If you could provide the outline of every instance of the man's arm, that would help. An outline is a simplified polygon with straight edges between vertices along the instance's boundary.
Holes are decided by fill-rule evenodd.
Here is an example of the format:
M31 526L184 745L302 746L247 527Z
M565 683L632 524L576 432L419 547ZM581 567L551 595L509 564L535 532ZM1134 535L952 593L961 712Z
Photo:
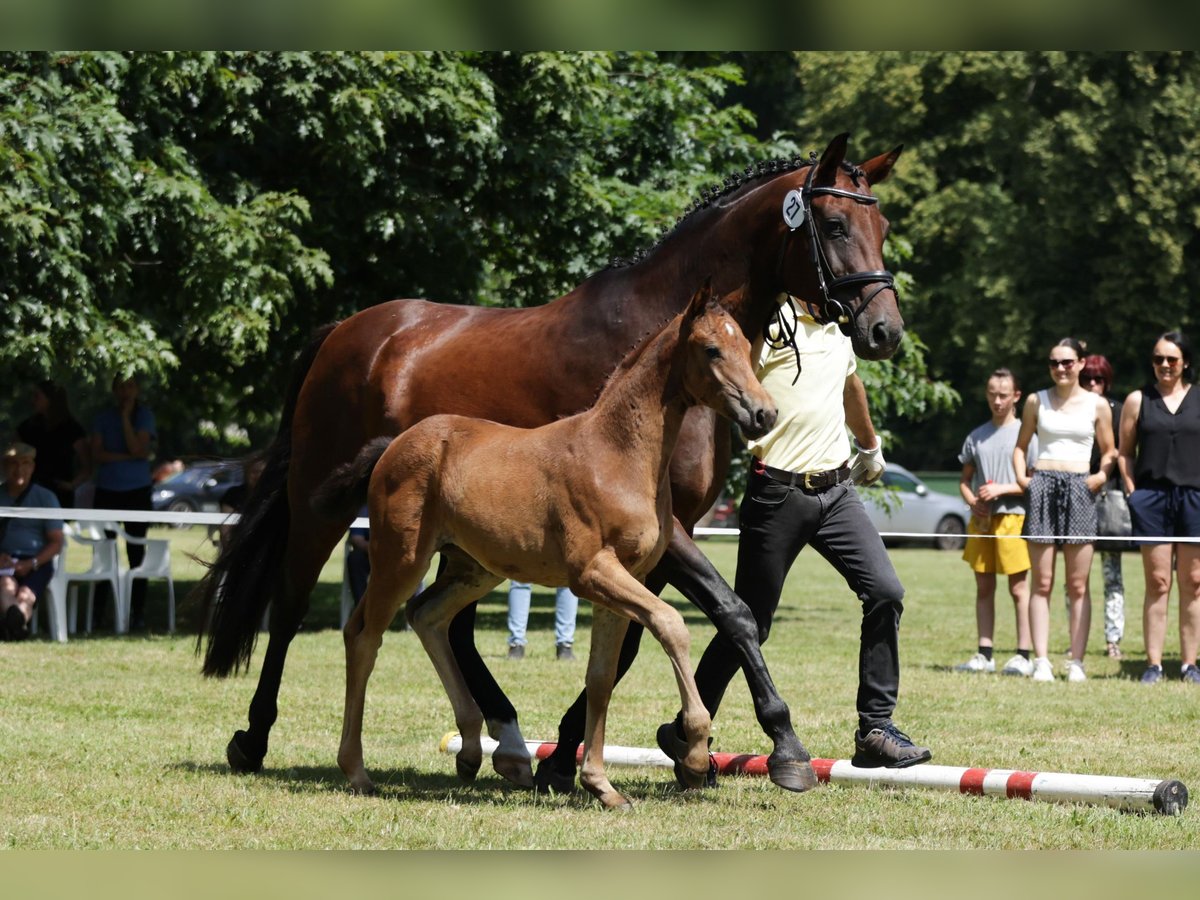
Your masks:
M853 446L855 451L851 463L851 479L855 484L870 485L881 477L885 469L881 443L876 433L870 416L865 388L857 374L853 373L846 378L843 394L843 399L846 423L854 438Z

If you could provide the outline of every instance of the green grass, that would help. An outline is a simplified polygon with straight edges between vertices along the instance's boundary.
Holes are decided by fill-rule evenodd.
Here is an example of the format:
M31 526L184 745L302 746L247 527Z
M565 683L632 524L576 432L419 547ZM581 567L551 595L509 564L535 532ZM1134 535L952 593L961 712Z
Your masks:
M457 782L452 759L437 752L438 739L454 726L449 704L415 636L395 631L386 637L368 697L365 745L368 767L383 793L377 798L351 796L335 763L343 692L343 654L336 624L339 556L326 568L310 621L292 644L267 766L259 776L235 777L227 772L223 747L234 729L243 727L265 643L260 643L251 676L221 681L200 678L191 634L164 635L161 586L151 587L151 636L117 638L104 633L57 646L44 640L0 645L4 684L0 736L5 788L0 793L0 845L15 848L1087 848L1176 849L1200 847L1197 809L1172 819L1123 813L1103 808L966 797L948 793L824 786L805 795L791 795L758 778L724 778L718 791L679 795L667 770L612 768L610 776L636 803L632 815L606 814L584 796L542 798L510 789L486 766L473 786ZM900 548L891 553L908 591L901 637L903 672L898 724L934 749L936 763L1178 779L1200 790L1200 694L1173 681L1149 690L1140 686L1140 603L1129 604L1125 661L1105 659L1097 614L1085 685L1035 685L1027 680L955 675L947 667L969 656L974 644L972 578L955 553ZM846 758L852 749L859 604L826 563L808 551L793 569L765 655L801 736L814 756ZM584 662L554 662L551 594L535 595L528 657L517 664L505 660L504 594L495 592L480 605L478 645L519 709L527 738L553 739L558 717L582 685ZM614 744L652 746L655 726L675 712L678 701L666 658L648 643L614 698L607 739ZM715 750L768 752L741 679L731 686L715 725ZM203 547L202 531L171 531L181 586L198 578L199 568L185 559L184 546ZM703 617L670 592L692 629L694 660L711 631ZM710 541L704 546L722 571L732 576L735 544ZM1065 617L1060 596L1052 606L1053 647L1065 649ZM1011 615L1000 615L997 638L1001 659L1013 645ZM577 647L586 648L591 608L581 603ZM1126 556L1127 583L1140 584L1140 560ZM181 605L181 621L195 623L195 611Z

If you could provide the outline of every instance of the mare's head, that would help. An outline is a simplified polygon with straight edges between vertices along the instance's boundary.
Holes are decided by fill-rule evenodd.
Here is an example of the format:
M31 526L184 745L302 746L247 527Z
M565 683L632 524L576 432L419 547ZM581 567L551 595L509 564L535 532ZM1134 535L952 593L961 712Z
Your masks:
M866 360L890 358L899 346L904 327L892 274L885 269L881 250L889 227L870 188L886 179L901 152L902 146L858 166L845 162L848 133L835 137L817 161L776 180L781 190L772 193L772 202L781 202L780 290L815 305L826 321L835 321L852 340L855 353Z
M710 284L706 283L693 297L682 316L681 330L682 378L684 393L692 403L708 406L735 423L749 439L761 437L773 427L778 414L774 402L755 376L750 359L750 345L737 322L713 296Z

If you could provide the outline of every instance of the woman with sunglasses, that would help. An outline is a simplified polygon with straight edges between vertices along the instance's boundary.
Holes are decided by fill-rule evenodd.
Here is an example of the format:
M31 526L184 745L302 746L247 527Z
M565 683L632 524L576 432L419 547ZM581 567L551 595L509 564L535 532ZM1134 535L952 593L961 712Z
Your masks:
M1053 681L1053 667L1048 657L1049 633L1049 597L1054 583L1056 548L1062 546L1069 606L1070 657L1067 668L1067 681L1086 681L1083 663L1091 617L1087 585L1093 554L1091 539L1096 530L1095 494L1104 486L1116 464L1111 414L1103 398L1079 385L1083 346L1073 338L1064 338L1051 348L1048 361L1054 386L1031 395L1026 402L1013 458L1018 484L1028 492L1028 512L1024 529L1031 560L1030 619L1034 657L1032 680L1042 682ZM1026 454L1034 433L1038 438L1038 455L1033 473ZM1101 449L1099 471L1089 475L1093 443Z
M1104 587L1104 630L1107 656L1118 660L1122 656L1120 645L1124 631L1124 593L1121 548L1115 544L1101 542L1099 547ZM1087 355L1082 362L1079 379L1082 387L1104 398L1111 411L1114 435L1119 429L1121 404L1107 395L1113 384L1114 372L1111 364L1104 355ZM1115 467L1105 487L1110 496L1123 491L1120 475ZM1099 472L1100 455L1099 444L1094 444L1090 472ZM1117 447L1119 453L1120 445L1118 434Z
M1162 538L1200 537L1200 399L1191 388L1191 343L1177 330L1159 336L1151 355L1154 383L1130 394L1123 407L1120 426L1121 441L1120 470L1129 498L1134 537L1151 538L1141 543L1146 585L1143 622L1148 667L1140 682L1153 685L1163 678L1162 655L1165 642L1168 600L1172 582L1172 555L1179 584L1181 677L1185 683L1200 684L1200 672L1196 665L1200 631L1200 544L1183 542L1173 545Z

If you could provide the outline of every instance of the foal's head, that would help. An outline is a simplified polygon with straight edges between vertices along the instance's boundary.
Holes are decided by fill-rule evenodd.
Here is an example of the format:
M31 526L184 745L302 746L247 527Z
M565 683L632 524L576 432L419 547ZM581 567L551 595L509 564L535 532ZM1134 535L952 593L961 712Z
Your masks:
M755 376L750 360L750 345L736 321L713 297L710 285L706 284L693 297L683 316L681 335L683 359L682 374L684 392L693 403L710 407L737 424L748 438L760 437L773 427L777 414L774 402Z

